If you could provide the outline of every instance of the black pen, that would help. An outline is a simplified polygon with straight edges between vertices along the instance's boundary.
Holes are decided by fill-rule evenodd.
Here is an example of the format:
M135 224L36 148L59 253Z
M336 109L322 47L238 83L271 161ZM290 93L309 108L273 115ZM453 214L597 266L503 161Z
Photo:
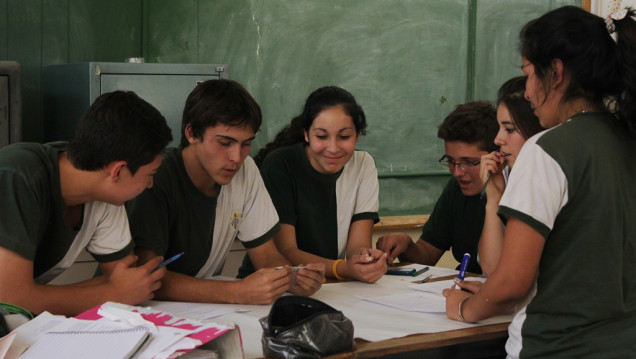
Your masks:
M425 278L421 280L413 281L412 283L416 284L420 284L428 282L433 276L434 275L430 274L429 275L425 277Z
M491 170L490 172L489 170L488 173L482 189L481 191L480 198L481 200L484 197L486 188L492 174Z
M414 277L418 276L423 273L429 270L429 267L425 267L411 274Z
M492 173L491 171L488 171L488 173L485 181L480 195L480 199L483 199L487 185L491 177ZM510 153L508 153L501 155L504 157L510 156Z

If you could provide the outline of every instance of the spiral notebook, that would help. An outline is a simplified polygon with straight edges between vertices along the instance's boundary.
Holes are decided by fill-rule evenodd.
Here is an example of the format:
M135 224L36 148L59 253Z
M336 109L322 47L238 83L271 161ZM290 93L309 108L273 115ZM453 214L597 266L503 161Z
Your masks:
M18 358L22 359L43 358L80 358L103 359L128 359L133 357L149 340L151 333L145 328L129 328L125 329L108 331L83 331L49 332L44 334L25 352Z

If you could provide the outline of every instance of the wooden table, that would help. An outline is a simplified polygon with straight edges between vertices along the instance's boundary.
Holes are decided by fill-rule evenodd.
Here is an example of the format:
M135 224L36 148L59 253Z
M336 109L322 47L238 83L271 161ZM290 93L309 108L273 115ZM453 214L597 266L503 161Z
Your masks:
M460 358L464 359L491 358L505 358L506 354L504 346L507 339L509 322L433 333L415 334L403 337L371 342L356 337L356 350L325 357L331 359L368 358L437 358ZM451 279L455 276L433 278L431 282ZM467 273L469 277L478 275Z
M370 341L355 337L356 348L352 351L339 353L325 358L332 359L367 358L406 359L416 358L437 359L457 358L466 359L505 358L505 343L508 337L508 329L509 321L466 328L427 333L413 334L384 340ZM450 279L457 275L435 277L431 282ZM478 276L470 273L466 276ZM346 286L346 281L340 283Z
M483 326L435 333L421 334L416 334L400 338L395 338L376 342L372 342L356 339L356 349L353 351L340 353L325 358L334 359L361 358L423 358L494 358L505 357L505 350L504 346L508 336L508 323L500 323Z

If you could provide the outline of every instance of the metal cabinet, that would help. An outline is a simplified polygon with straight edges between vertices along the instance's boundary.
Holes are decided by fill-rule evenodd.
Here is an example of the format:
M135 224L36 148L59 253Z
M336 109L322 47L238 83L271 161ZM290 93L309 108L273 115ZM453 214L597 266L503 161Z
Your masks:
M44 141L68 140L82 115L100 94L117 90L126 90L133 91L157 108L164 116L173 132L172 146L179 145L181 117L186 98L198 82L213 79L227 78L227 66L216 64L177 64L88 62L82 63L44 66L42 76L43 116Z

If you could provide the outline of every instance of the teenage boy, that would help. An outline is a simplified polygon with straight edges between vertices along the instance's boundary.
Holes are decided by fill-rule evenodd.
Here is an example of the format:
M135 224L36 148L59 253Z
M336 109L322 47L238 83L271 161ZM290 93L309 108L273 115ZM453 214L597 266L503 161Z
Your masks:
M479 175L481 156L497 149L494 140L499 129L496 117L496 111L489 102L477 101L460 105L448 115L438 129L438 137L444 140L445 153L438 162L450 170L452 176L437 201L434 209L424 227L420 238L415 242L406 233L392 233L380 237L376 245L378 249L387 253L387 263L392 264L396 257L401 261L432 265L436 264L446 250L452 249L453 257L461 263L465 252L471 255L467 270L474 273L482 272L477 260L478 243L481 236L485 213L485 199L479 198L483 184Z
M44 144L20 143L7 146L0 150L0 186L3 194L0 203L0 301L17 305L35 313L48 312L72 316L106 301L113 301L134 305L153 298L153 292L158 289L165 270L153 271L163 259L157 258L140 267L136 267L136 258L132 253L133 245L123 204L153 184L153 176L162 162L162 152L172 138L170 130L163 116L151 105L132 92L117 91L99 96L79 122L70 141ZM47 285L50 281L72 265L84 248L99 262L102 275L85 281L68 285Z
M167 258L180 253L184 255L169 265L161 287L156 293L158 299L178 301L253 304L269 304L288 290L296 294L312 295L325 281L323 264L310 264L294 273L288 261L281 255L271 239L280 229L277 214L254 161L248 156L253 141L262 121L260 107L248 92L234 80L208 80L198 85L187 98L183 114L180 148L170 148L156 177L155 185L127 204L132 235L136 243L136 251L142 263L162 255ZM216 280L211 278L220 274L235 237L240 240L258 271L241 280L231 281Z

